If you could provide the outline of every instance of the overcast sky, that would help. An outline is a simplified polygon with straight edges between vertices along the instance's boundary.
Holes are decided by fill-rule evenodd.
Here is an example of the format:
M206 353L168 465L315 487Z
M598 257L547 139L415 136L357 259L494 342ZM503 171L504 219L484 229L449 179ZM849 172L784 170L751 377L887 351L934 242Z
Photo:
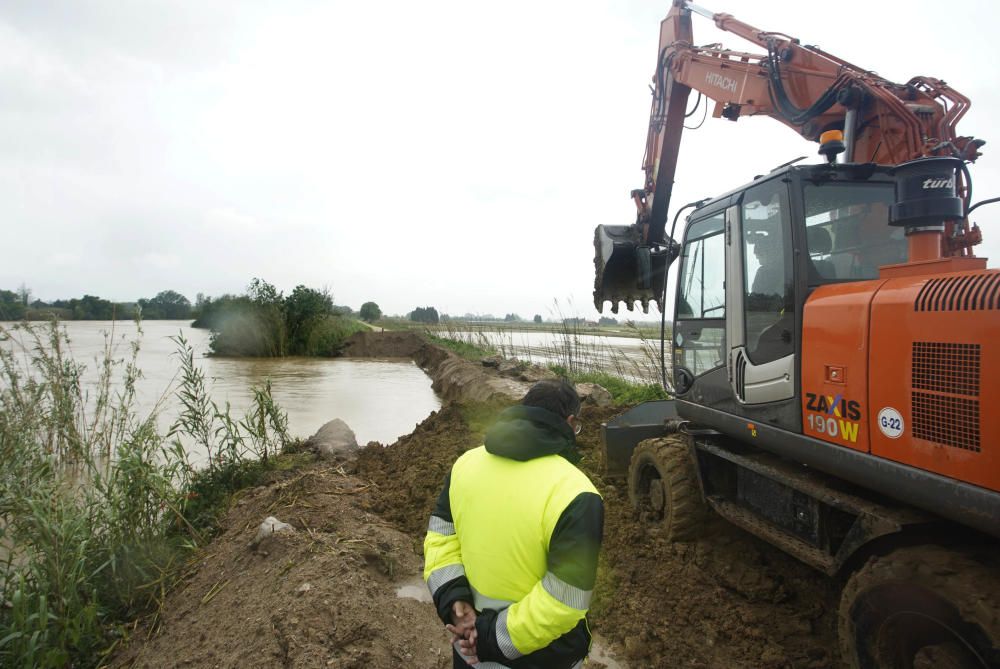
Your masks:
M592 314L593 226L634 221L629 191L642 185L641 165L659 25L670 3L635 0L370 2L106 0L0 0L0 289L26 285L42 300L93 294L126 302L170 288L189 296L240 292L257 275L288 291L298 284L330 288L338 305L377 301L386 313L404 313L426 304L452 314L479 312L555 315ZM940 77L973 100L959 131L991 140L1000 99L996 75L1000 8L987 0L819 3L801 0L704 0L711 11L727 12L764 30L783 31L898 82L919 74ZM771 119L709 120L683 137L674 204L722 193L816 147ZM973 170L976 200L1000 194L1000 141L992 141ZM1000 261L1000 204L975 212L986 239L978 253ZM695 41L747 48L695 16Z

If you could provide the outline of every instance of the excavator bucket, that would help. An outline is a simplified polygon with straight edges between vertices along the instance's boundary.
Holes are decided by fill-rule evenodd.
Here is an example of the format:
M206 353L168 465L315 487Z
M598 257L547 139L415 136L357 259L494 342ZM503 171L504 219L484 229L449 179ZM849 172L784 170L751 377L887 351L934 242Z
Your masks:
M642 241L640 229L634 225L600 225L595 229L595 278L594 303L597 310L602 313L605 301L612 301L611 311L618 314L619 302L624 301L628 310L633 311L636 300L641 303L643 313L648 313L650 300L654 301L661 310L664 284L669 266L678 255L679 247L672 239L655 250Z

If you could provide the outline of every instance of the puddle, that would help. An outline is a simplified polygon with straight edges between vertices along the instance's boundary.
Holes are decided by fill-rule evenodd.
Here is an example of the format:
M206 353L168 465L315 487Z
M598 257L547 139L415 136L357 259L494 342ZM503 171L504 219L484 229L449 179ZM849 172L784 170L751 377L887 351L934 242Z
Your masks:
M594 635L593 641L589 658L590 662L597 663L605 669L628 669L628 665L614 657L604 639L598 635ZM396 597L414 599L421 602L432 603L432 598L428 589L422 578L418 575L410 579L396 583Z
M432 604L433 600L429 591L421 576L418 575L408 580L398 583L395 593L398 598L407 598L416 600L422 602Z
M588 657L589 662L598 662L607 669L628 669L628 665L614 657L603 638L598 635L594 635L590 653Z

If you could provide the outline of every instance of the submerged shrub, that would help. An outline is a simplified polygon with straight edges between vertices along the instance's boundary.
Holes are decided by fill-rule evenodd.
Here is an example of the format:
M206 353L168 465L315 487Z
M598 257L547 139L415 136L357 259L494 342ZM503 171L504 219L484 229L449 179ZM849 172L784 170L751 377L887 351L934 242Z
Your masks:
M286 297L265 281L254 279L243 296L226 295L214 300L210 298L201 303L199 316L193 326L212 329L211 350L217 355L269 357L289 355L332 356L338 353L350 335L365 328L361 324L337 310L329 293L299 285Z

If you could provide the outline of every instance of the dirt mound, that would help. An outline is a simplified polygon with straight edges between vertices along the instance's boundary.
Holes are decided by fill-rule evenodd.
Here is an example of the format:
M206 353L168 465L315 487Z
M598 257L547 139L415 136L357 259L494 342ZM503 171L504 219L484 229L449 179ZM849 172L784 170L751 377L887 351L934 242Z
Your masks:
M411 537L365 509L371 505L372 485L328 464L309 466L267 486L249 491L226 515L222 533L202 553L182 585L167 596L152 635L149 628L135 632L131 645L118 655L111 666L164 667L335 667L340 668L405 667L450 668L450 647L432 605L395 595L400 583L418 583L422 564ZM264 518L272 515L296 528L294 532L267 537L255 549L249 546Z
M451 666L446 638L430 604L396 597L399 584L415 584L420 592L421 546L429 514L449 467L461 453L480 444L484 430L510 399L490 404L449 403L391 446L368 444L350 464L313 464L246 493L225 518L221 535L204 550L180 587L167 596L154 635L139 630L113 666L415 667L432 669ZM830 667L836 663L836 584L768 545L717 519L710 521L707 536L691 543L670 543L635 518L622 482L604 480L599 425L619 410L585 406L580 444L584 456L581 466L593 477L606 502L605 539L591 625L631 667ZM272 515L296 528L296 532L267 538L256 550L248 547L262 519ZM411 337L364 338L362 351L379 356L415 345ZM436 370L451 355L418 350L413 355L437 356Z
M373 442L359 452L353 470L359 476L373 481L374 485L368 509L396 523L416 539L422 539L430 514L447 474L455 460L464 452L479 445L480 437L469 427L460 405L450 404L430 416L411 433L387 448Z
M425 340L415 333L403 331L376 332L372 331L364 331L353 334L346 342L341 354L346 357L402 357L413 358L422 366L430 361L429 358L436 356L439 360L446 356L447 352L440 348L429 346Z
M765 543L716 518L710 522L707 536L691 543L669 543L634 517L623 482L604 480L599 426L622 409L584 408L584 430L579 439L583 467L594 479L605 498L607 518L600 580L592 617L594 630L609 640L631 667L830 667L836 662L836 584ZM370 510L400 524L418 545L425 531L427 519L448 469L461 452L481 444L481 429L499 409L480 410L470 417L470 409L450 404L419 426L416 431L386 449L372 445L360 452L355 471L375 484Z
M522 397L539 374L548 375L552 373L542 370L533 375L518 374L498 374L492 365L469 361L449 351L431 344L414 332L376 332L366 331L354 334L347 342L343 351L344 357L404 357L413 359L432 379L432 388L444 401L477 402L509 401Z

